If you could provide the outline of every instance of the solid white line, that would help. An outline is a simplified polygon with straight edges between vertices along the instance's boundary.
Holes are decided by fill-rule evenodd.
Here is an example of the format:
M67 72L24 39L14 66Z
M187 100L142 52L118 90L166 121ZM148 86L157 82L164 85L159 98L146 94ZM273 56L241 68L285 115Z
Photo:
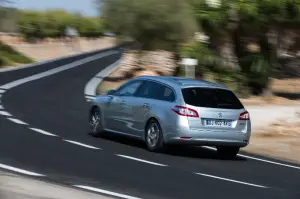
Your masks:
M28 124L18 119L12 118L6 118L9 120L15 123L23 125L28 125Z
M0 93L2 94L5 93L5 90L0 89Z
M213 178L221 180L228 181L241 184L252 186L262 188L268 188L268 187L260 185L250 183L239 181L226 178L224 178L216 176L206 174L200 173L195 173L195 174L204 176Z
M57 135L50 133L40 129L34 128L28 128L39 133L50 136L57 136Z
M296 169L300 170L300 167L299 166L295 166L287 164L276 162L264 159L254 157L246 155L238 154L237 156L246 158L255 160L264 162L268 163L282 166ZM204 146L202 147L204 148L208 148L206 149L214 150L216 151L217 149L212 147Z
M27 175L36 176L44 176L44 175L37 173L21 169L6 165L2 164L0 164L0 168L16 172Z
M86 99L90 99L91 100L95 98L96 97L89 96L85 96Z
M34 67L39 66L41 65L50 63L61 60L74 57L81 55L92 53L99 51L103 51L115 48L116 47L108 47L110 48L100 49L88 52L78 53L66 56L53 59L37 62L29 64L25 64L21 66L15 67L17 66L7 67L9 68L0 69L0 73L2 72L6 72L10 71L19 70L26 68ZM100 55L101 52L99 52Z
M96 55L79 60L50 70L34 75L24 78L11 82L1 86L0 88L5 89L7 90L25 83L39 79L48 76L67 70L75 67L80 66L86 63L105 57L111 55L115 54L119 51L109 51L107 52L101 53Z
M88 148L93 149L100 150L102 149L92 146L88 145L78 142L70 140L64 140L64 141L77 145Z
M100 193L113 196L126 199L142 199L140 198L131 196L123 194L118 193L105 190L91 187L87 186L79 185L72 185L75 187L91 191Z
M150 164L158 166L168 166L163 164L162 164L149 161L133 157L119 154L116 154L117 156L133 160L141 162Z
M0 111L0 115L7 116L9 117L12 116L11 114L5 111Z
M95 77L90 80L86 85L84 90L84 94L87 95L96 95L96 91L98 86L103 80L103 78L107 76L118 68L118 66L120 63L122 59L122 56L121 58L101 71L97 74L96 73Z
M264 162L273 164L282 166L296 169L300 170L300 167L295 166L282 163L272 161L259 158L257 158L245 155L239 154L238 155L238 156L246 158L255 160Z

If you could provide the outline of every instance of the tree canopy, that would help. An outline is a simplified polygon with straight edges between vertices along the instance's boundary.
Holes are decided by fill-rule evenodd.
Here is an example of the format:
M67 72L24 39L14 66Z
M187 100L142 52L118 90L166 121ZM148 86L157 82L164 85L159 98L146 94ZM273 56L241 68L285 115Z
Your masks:
M98 0L101 11L101 16L103 19L106 27L120 36L124 37L128 37L140 44L141 49L149 50L150 49L163 49L174 50L174 46L176 49L176 44L186 41L193 36L194 32L197 31L197 25L192 12L191 13L190 5L184 1L178 0L124 0Z

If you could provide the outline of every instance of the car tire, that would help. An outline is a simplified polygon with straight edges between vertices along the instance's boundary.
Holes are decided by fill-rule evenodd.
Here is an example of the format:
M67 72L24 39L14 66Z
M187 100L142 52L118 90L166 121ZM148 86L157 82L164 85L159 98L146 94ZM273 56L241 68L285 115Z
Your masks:
M89 121L92 131L91 130L91 135L95 137L99 137L103 136L104 132L103 131L102 120L100 108L96 107L92 109L90 115Z
M148 150L152 152L158 152L163 150L164 146L163 137L163 133L160 125L158 121L154 119L151 119L148 123L147 127L145 129L145 142Z
M235 158L238 153L240 148L238 147L233 147L223 146L219 146L221 147L217 147L218 154L222 157L227 158Z

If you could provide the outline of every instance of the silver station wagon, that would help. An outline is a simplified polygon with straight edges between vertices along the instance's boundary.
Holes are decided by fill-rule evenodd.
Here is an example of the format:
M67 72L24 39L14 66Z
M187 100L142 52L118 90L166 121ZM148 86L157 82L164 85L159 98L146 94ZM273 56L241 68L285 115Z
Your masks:
M187 78L164 76L140 76L130 80L121 86L116 90L110 90L107 94L98 96L92 101L90 110L90 123L92 130L91 134L94 136L101 136L105 133L115 133L135 137L144 140L149 151L157 151L162 149L166 145L172 144L173 146L177 144L203 146L215 146L221 156L236 156L240 148L248 145L251 133L251 124L249 114L242 104L233 92L223 85L205 81L200 81Z

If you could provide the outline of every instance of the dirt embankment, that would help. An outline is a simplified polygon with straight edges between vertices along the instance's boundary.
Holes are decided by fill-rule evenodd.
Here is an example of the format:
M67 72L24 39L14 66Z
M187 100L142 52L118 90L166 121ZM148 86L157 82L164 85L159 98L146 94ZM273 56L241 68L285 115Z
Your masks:
M6 44L11 46L18 51L26 56L31 58L36 61L41 61L71 55L75 53L85 52L112 47L116 44L116 39L112 37L108 37L94 38L93 39L81 37L79 38L58 38L52 39L48 38L31 43L26 42L21 35L15 34L10 34L0 33L0 41Z

